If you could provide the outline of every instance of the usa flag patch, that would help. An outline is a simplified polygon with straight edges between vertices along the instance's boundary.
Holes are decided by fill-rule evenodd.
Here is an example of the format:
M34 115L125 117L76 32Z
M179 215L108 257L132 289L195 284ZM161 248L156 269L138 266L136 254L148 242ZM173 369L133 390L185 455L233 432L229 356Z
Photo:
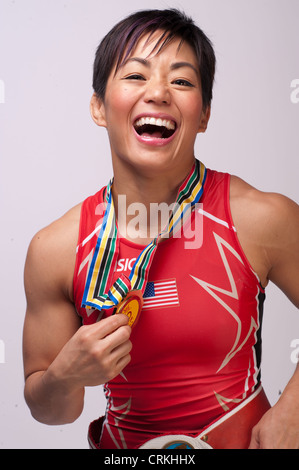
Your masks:
M179 305L179 300L176 282L175 278L169 280L165 280L150 282L147 283L143 296L144 300L143 309L152 308L159 308L163 307Z

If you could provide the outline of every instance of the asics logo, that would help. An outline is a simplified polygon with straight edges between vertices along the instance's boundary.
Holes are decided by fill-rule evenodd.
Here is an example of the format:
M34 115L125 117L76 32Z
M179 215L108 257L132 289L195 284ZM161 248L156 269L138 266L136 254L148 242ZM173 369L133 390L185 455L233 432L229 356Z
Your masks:
M136 258L131 258L133 259L127 258L123 258L118 260L117 265L116 272L121 272L129 270L131 271L136 260Z

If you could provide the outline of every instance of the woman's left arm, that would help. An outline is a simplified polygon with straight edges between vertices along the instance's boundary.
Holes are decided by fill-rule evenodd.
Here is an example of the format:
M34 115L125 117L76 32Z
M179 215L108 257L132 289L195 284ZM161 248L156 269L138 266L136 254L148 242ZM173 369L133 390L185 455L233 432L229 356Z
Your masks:
M299 449L299 365L297 365L295 372L278 401L273 407L269 409L253 429L249 449Z
M298 309L299 307L299 206L294 202L283 196L273 195L271 222L266 229L268 242L265 248L271 267L267 277L278 286L287 296ZM272 448L281 449L299 449L299 364L278 401L263 417L257 425L253 428L250 449L261 448L268 449Z

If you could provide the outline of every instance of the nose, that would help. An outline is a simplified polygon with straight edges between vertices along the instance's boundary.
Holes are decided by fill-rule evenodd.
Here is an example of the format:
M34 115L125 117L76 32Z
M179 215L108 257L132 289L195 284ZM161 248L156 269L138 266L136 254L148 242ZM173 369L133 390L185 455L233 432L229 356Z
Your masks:
M145 102L149 103L153 103L161 105L162 104L170 104L170 92L166 82L160 79L150 79L152 80L148 80L145 92L144 97Z

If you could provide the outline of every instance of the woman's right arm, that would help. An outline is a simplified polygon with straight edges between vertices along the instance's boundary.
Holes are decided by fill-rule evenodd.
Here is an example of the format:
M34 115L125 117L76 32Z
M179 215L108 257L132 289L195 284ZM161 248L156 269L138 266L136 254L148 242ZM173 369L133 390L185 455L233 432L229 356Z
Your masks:
M82 411L84 403L84 386L95 386L105 383L120 373L130 360L131 343L129 339L131 330L127 323L128 319L123 315L112 316L92 325L82 326L71 299L72 277L74 268L76 236L72 231L72 225L68 215L40 232L33 239L29 248L25 268L25 286L27 305L23 337L23 349L25 380L25 399L35 419L46 424L63 424L72 422L78 418Z

